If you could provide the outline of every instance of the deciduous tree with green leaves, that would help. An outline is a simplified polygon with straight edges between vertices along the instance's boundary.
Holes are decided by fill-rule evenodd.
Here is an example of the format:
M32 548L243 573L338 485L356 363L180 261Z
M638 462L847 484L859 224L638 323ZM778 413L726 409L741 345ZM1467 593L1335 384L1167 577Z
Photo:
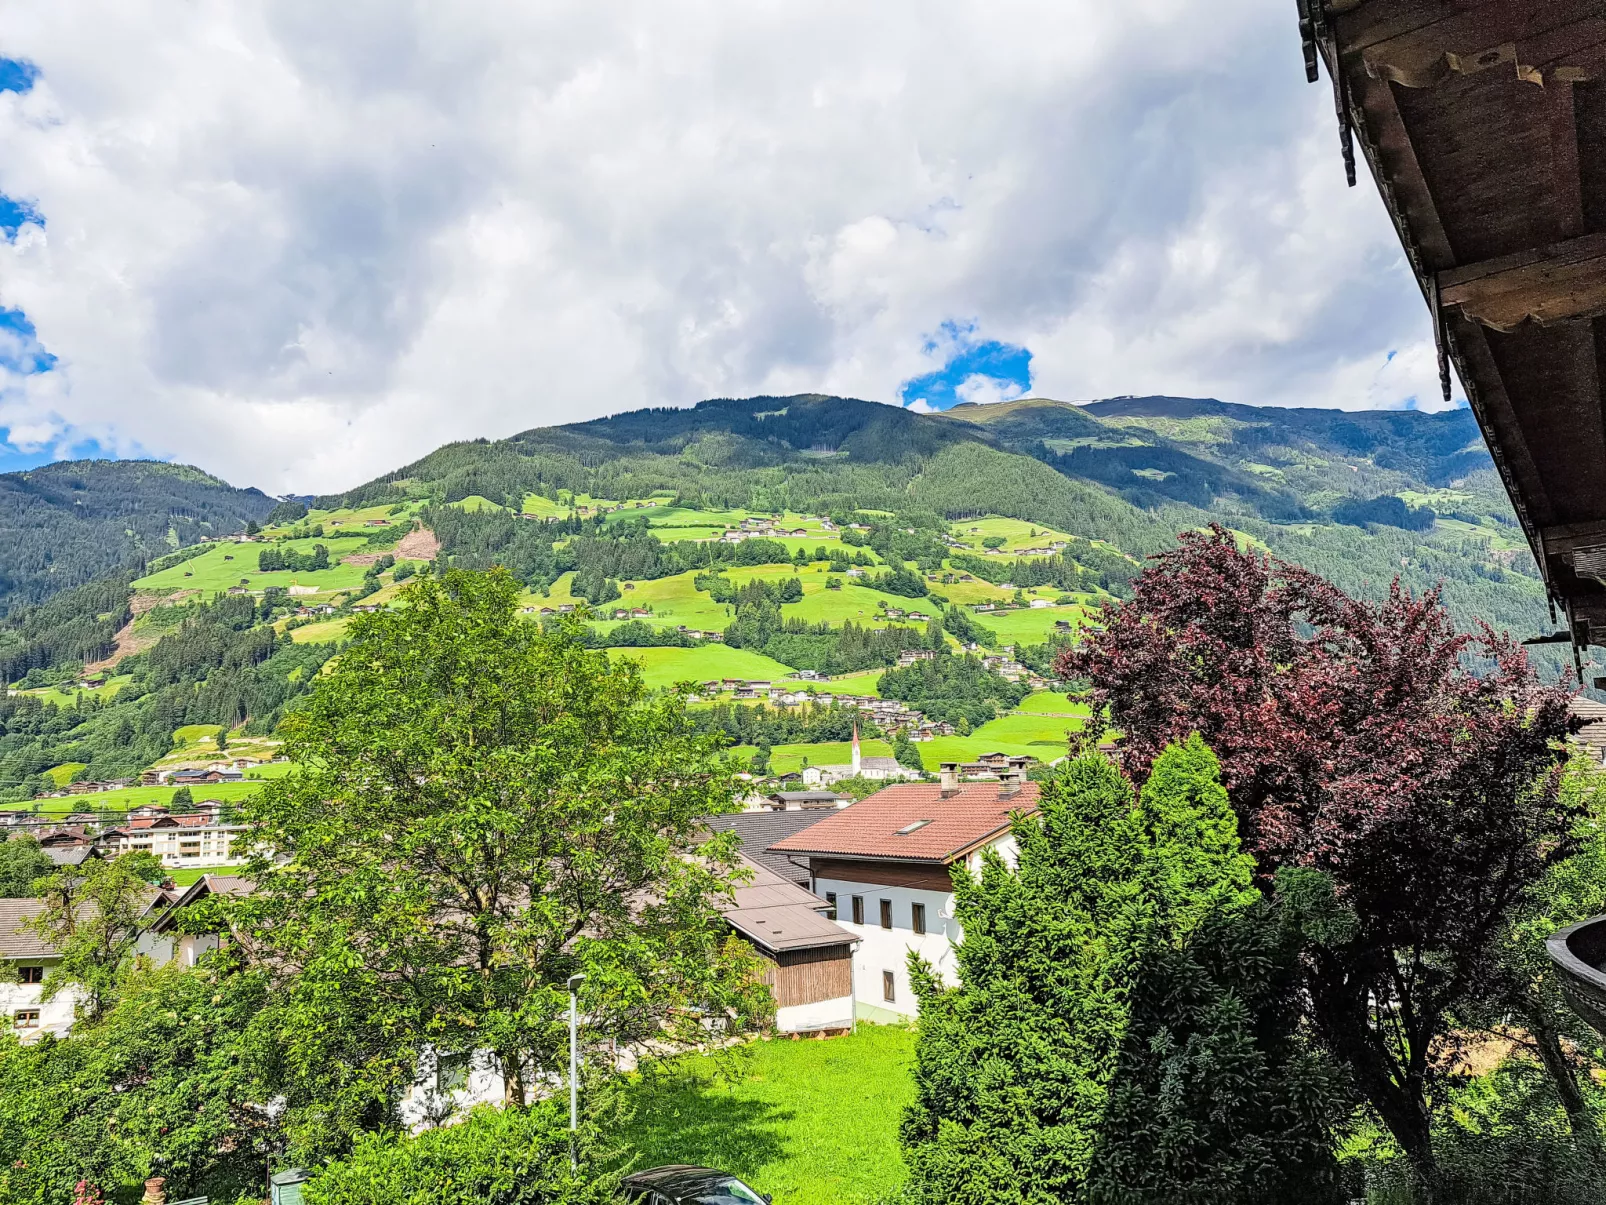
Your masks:
M1039 815L1016 818L1017 865L989 851L979 878L957 875L955 912L965 931L957 955L959 986L948 987L918 961L914 967L922 1018L916 1065L917 1099L902 1127L913 1198L922 1205L956 1202L1323 1202L1338 1195L1331 1136L1339 1094L1325 1066L1297 1037L1297 937L1252 885L1253 860L1240 849L1235 821L1211 751L1196 736L1162 754L1140 799L1112 763L1097 754L1080 755L1044 784Z
M771 1007L753 956L720 919L736 865L730 836L708 838L697 817L733 808L739 786L714 737L697 734L678 695L650 696L635 666L585 648L578 629L538 626L518 618L519 584L504 572L454 572L410 586L398 608L354 619L349 643L282 730L294 769L239 808L252 833L254 894L223 909L248 955L275 977L294 1141L303 1153L341 1149L355 1132L389 1126L425 1044L443 1052L490 1051L501 1068L510 1102L521 1105L567 1068L568 977L582 973L582 1044L588 1052L635 1044L666 1050L759 1023Z
M62 867L38 882L36 894L45 902L42 912L24 921L23 926L59 951L60 961L45 976L42 993L47 1000L69 986L79 992L75 1008L81 1021L94 1023L115 1000L123 979L130 966L139 936L139 923L166 874L159 859L146 852L128 852L111 859L92 859L77 867Z
M33 895L32 884L38 879L50 874L55 868L55 863L32 836L23 835L0 841L0 898L27 898Z
M0 1198L23 1205L56 1205L73 1199L79 1181L117 1200L135 1200L140 1182L156 1173L167 1178L170 1196L208 1195L223 1202L259 1196L266 1157L281 1144L276 1112L262 1106L275 1095L267 1079L275 1057L268 1031L261 1024L268 986L265 977L215 962L199 967L134 968L121 984L118 999L90 1026L78 1026L68 1038L23 1044L10 1035L0 1036Z

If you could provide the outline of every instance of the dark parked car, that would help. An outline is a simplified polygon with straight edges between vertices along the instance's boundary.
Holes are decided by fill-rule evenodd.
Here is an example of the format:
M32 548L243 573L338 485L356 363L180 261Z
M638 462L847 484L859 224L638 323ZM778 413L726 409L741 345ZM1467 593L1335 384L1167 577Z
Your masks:
M769 1205L770 1195L757 1193L737 1178L721 1171L688 1165L670 1165L632 1174L623 1180L626 1199L638 1205Z

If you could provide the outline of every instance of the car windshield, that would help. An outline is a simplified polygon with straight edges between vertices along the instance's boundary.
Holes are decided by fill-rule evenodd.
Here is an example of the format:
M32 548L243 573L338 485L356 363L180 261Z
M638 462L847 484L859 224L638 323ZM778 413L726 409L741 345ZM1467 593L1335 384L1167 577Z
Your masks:
M732 1178L707 1187L694 1197L682 1198L683 1205L763 1205L764 1199L740 1181Z

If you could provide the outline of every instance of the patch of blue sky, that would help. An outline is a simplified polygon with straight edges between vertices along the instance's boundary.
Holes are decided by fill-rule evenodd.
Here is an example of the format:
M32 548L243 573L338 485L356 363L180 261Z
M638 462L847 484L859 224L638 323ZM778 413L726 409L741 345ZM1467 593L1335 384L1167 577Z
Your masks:
M922 350L929 356L942 356L943 368L905 381L899 389L900 404L919 410L944 410L964 402L993 402L1023 396L1031 387L1031 352L1026 347L978 337L975 323L945 322L937 335L928 340Z
M0 92L9 91L24 93L30 90L39 74L38 68L28 61L0 57Z
M14 240L22 225L31 222L43 227L45 223L43 216L29 204L0 194L0 235L9 240Z
M56 365L56 358L42 347L38 340L35 328L22 311L0 308L0 367L15 373L26 374L48 372Z
M39 444L26 440L13 443L9 429L0 428L0 473L20 472L65 459L121 459L116 451L105 447L95 438L78 439L62 438Z

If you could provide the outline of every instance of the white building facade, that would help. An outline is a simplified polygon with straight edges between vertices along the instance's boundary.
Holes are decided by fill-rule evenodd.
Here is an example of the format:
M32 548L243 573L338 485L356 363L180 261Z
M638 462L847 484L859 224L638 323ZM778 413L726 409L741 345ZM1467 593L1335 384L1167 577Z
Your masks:
M1038 788L1010 771L1002 782L958 784L956 767L947 765L942 784L892 785L769 848L793 856L807 854L813 891L834 905L836 922L859 940L853 955L853 991L860 1016L892 1015L887 1020L916 1017L919 1008L910 984L908 961L911 952L927 962L945 983L957 983L955 948L963 933L954 915L953 873L957 869L979 874L985 850L994 849L1012 866L1018 849L1011 828L1013 814L1035 811Z

